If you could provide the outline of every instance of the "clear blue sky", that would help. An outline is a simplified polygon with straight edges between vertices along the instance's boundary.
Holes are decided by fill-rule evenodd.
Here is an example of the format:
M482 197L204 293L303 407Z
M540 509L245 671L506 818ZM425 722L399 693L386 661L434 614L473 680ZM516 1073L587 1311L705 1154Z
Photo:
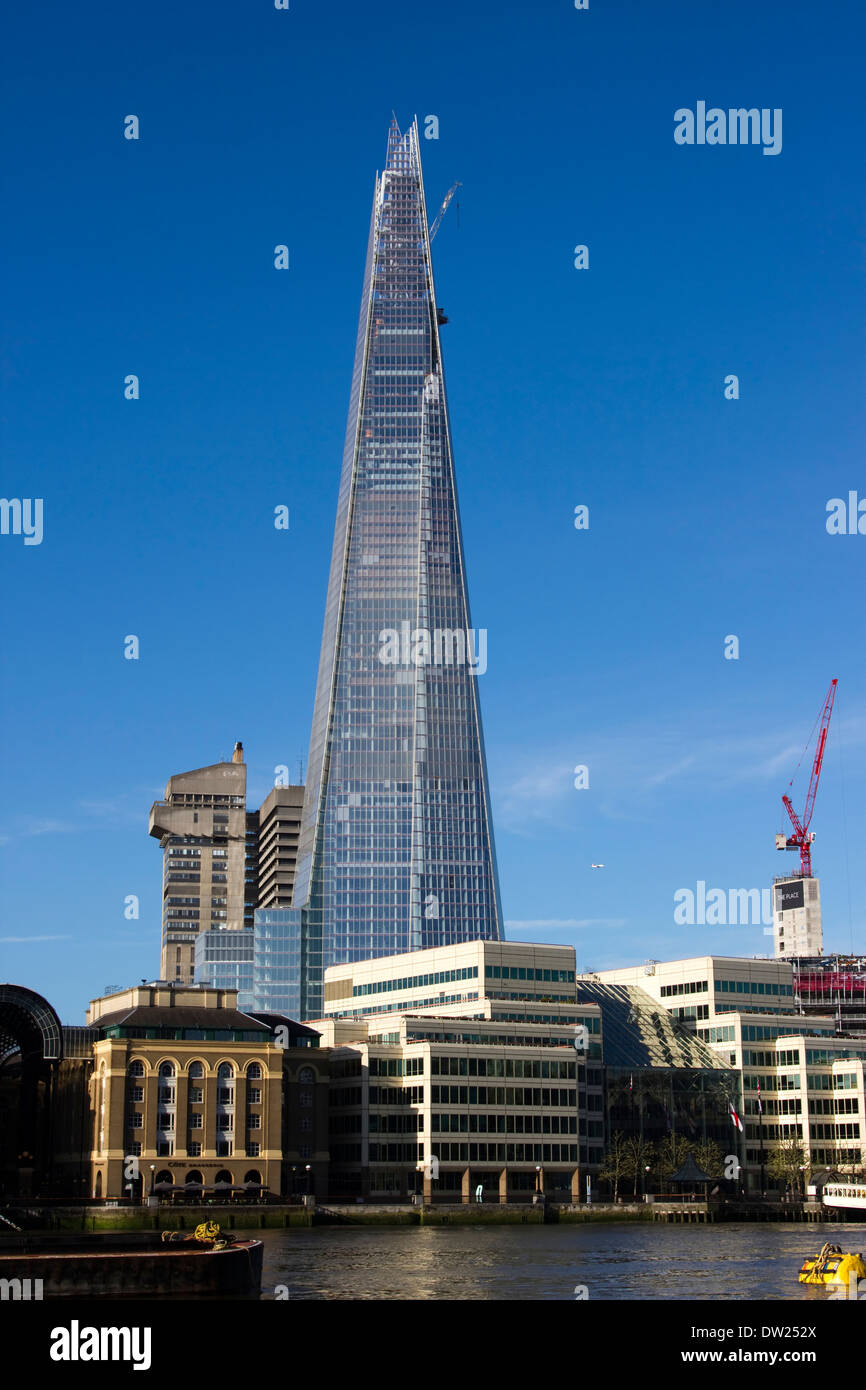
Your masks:
M2 418L3 496L44 498L44 543L2 535L2 977L43 992L68 1022L80 1021L89 996L158 972L161 853L147 834L147 811L172 773L216 761L244 740L254 805L269 789L274 765L306 756L374 174L383 161L388 119L439 116L439 141L422 141L430 215L455 178L464 184L434 244L439 299L451 320L443 336L473 617L490 635L482 698L504 906L511 938L575 942L581 968L705 953L754 954L771 948L760 927L675 927L673 895L681 887L761 888L797 861L774 851L783 794L833 675L839 691L814 825L828 948L866 950L864 536L828 536L826 500L865 489L863 396L866 248L862 5L734 1L720 8L682 0L593 0L583 13L568 0L329 3L195 4L19 6L5 18L3 73L5 291ZM697 105L783 109L783 150L674 144L674 111ZM141 377L141 400L123 400L126 374ZM291 507L290 531L272 528L274 506ZM141 140L123 139L123 117L140 116ZM289 244L291 269L273 269L275 244ZM124 896L140 895L141 919L124 920ZM123 638L140 637L141 660L123 660ZM590 530L573 529L576 504L590 505ZM722 658L726 634L740 637L740 660ZM590 789L573 789L575 764L589 765ZM573 269L576 244L590 246L590 269ZM739 375L740 400L724 400L727 374Z

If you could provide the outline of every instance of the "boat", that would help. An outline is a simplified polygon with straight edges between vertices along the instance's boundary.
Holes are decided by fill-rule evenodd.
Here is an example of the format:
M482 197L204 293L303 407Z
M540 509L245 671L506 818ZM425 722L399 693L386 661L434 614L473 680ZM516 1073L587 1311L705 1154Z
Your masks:
M855 1211L866 1211L866 1183L851 1181L850 1180L824 1184L822 1190L822 1204L831 1208Z
M860 1253L842 1252L841 1246L825 1243L816 1259L805 1259L798 1277L798 1283L823 1286L833 1286L842 1285L849 1288L853 1276L857 1281L866 1278L866 1266Z
M37 1300L70 1297L177 1296L236 1295L257 1297L261 1291L263 1244L259 1239L236 1240L223 1236L215 1223L202 1223L192 1235L180 1232L26 1233L0 1238L0 1280L10 1297Z

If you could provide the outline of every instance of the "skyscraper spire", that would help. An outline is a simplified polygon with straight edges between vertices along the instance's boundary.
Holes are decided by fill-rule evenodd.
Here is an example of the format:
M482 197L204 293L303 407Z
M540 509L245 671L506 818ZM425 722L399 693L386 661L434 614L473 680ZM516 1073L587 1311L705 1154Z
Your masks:
M477 684L486 663L486 635L471 629L416 121L402 134L395 120L389 129L386 166L376 182L317 686L293 906L302 908L306 1017L321 1010L321 972L327 965L478 938L500 939L501 916Z

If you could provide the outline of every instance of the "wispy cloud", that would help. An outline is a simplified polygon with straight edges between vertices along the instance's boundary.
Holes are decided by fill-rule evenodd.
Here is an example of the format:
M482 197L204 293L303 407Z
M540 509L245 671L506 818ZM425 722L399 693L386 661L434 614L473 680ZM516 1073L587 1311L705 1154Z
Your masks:
M505 788L498 807L499 817L508 830L519 835L532 833L533 823L565 825L568 799L573 792L573 763L560 759L552 763L539 759L541 765L520 775Z
M15 833L7 837L7 840L29 838L45 835L74 833L80 827L73 822L50 819L34 820L25 825Z
M24 818L12 831L0 833L0 846L16 841L44 836L86 833L96 824L123 822L140 826L145 823L150 804L145 793L131 791L118 797L100 800L80 800L71 805L67 814L62 818Z
M600 927L617 928L625 926L627 922L627 918L616 918L558 919L550 918L548 919L512 919L505 922L506 928L510 930L545 930L550 929L561 930Z
M539 746L533 755L523 746L508 759L513 777L498 786L495 817L504 830L519 837L535 838L544 830L575 831L589 805L593 805L593 839L598 842L599 820L645 823L654 817L662 798L690 787L705 789L711 783L717 791L748 784L766 786L778 781L780 794L786 773L790 778L803 755L799 778L808 777L812 748L806 755L797 730L769 727L753 734L739 733L729 714L715 710L694 711L688 724L646 725L642 723L576 738L567 756L560 747ZM866 745L866 718L859 715L839 721L834 727L834 741L847 765ZM588 767L589 792L574 787L574 769L579 763ZM596 790L602 797L588 800Z
M72 938L68 933L63 935L44 935L22 936L12 936L0 937L0 944L27 944L52 941L67 940Z
M649 788L661 785L689 769L695 762L695 755L689 755L661 771L646 778L644 785Z

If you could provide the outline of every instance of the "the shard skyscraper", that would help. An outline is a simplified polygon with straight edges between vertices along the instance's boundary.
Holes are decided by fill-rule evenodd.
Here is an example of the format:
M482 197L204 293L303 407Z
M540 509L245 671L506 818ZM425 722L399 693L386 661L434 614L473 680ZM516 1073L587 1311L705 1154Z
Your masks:
M293 903L300 910L303 1015L308 1018L322 1013L322 970L330 965L480 938L501 939L502 923L477 681L486 666L486 633L471 629L441 352L417 122L402 134L394 121L389 132L386 167L376 181L318 677Z

